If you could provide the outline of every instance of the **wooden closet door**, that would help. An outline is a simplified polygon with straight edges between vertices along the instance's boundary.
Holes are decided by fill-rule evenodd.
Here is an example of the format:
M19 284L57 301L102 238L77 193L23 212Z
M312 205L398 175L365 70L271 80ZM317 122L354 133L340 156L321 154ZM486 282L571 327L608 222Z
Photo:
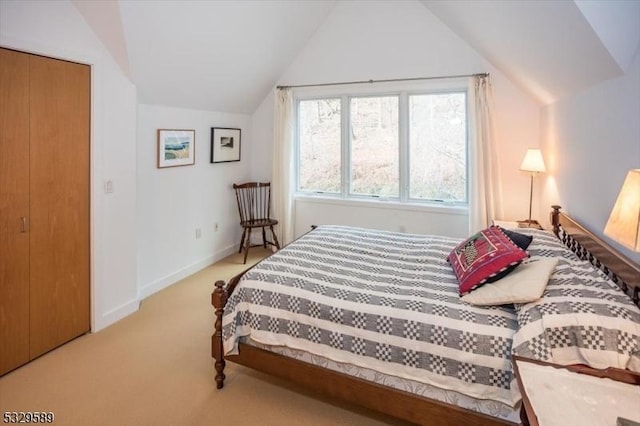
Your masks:
M30 209L31 213L30 232L30 354L33 358L65 342L90 330L89 261L89 185L90 175L89 160L90 120L90 67L83 65L37 56L30 56Z
M0 48L0 375L15 368L29 360L29 235L23 227L21 218L29 218L29 60L28 55L10 50Z

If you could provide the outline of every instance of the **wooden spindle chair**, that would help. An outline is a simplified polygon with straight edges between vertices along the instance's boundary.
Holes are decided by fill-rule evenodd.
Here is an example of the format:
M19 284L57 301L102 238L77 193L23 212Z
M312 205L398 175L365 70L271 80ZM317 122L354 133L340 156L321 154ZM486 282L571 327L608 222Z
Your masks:
M242 253L243 247L245 251L244 258L246 264L249 248L262 246L266 248L268 244L280 249L278 240L273 228L279 222L270 217L270 204L271 200L270 191L270 183L249 182L241 184L234 184L233 187L235 191L240 217L240 224L243 228L242 236L238 253ZM257 244L251 245L251 233L253 228L262 228L262 244ZM265 228L270 228L273 238L273 242L267 240Z

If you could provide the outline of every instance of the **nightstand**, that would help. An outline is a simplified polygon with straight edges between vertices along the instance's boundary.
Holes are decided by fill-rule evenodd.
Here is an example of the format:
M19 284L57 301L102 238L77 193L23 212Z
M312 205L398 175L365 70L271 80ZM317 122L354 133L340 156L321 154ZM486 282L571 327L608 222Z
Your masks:
M498 226L505 229L515 229L519 227L519 226L518 222L514 221L493 220L492 223L494 226Z
M526 228L537 229L542 230L543 228L537 220L523 220L521 221L517 221L519 229L520 228Z
M493 225L503 227L501 228L509 229L526 228L543 230L543 229L539 222L535 220L531 220L531 222L526 220L522 221L513 221L493 220L492 223Z
M522 395L524 411L521 415L524 424L535 426L558 425L612 425L623 424L619 419L640 423L640 411L637 406L640 399L640 374L629 371L612 368L604 370L596 370L583 365L565 366L514 356L512 360L518 385Z

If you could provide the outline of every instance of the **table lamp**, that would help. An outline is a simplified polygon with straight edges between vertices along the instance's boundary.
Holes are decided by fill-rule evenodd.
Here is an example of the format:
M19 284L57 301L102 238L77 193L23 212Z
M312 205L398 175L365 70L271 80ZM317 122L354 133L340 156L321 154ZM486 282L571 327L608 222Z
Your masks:
M640 252L640 169L629 170L605 227L604 233L611 238L634 251Z
M533 223L537 224L537 222L532 221L531 214L532 216L532 202L533 184L534 178L537 173L542 173L546 172L546 170L541 151L538 149L528 149L520 167L520 171L531 172L530 197L529 215L528 220L521 222L526 222L529 227Z

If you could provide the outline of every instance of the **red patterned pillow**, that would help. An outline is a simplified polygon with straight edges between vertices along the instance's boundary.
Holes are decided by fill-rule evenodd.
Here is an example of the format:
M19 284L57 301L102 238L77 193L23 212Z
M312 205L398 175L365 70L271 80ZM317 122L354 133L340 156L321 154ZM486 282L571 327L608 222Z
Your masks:
M455 248L449 255L447 259L459 281L459 294L464 295L484 284L491 278L516 265L530 255L520 248L496 226L491 226L467 239Z

